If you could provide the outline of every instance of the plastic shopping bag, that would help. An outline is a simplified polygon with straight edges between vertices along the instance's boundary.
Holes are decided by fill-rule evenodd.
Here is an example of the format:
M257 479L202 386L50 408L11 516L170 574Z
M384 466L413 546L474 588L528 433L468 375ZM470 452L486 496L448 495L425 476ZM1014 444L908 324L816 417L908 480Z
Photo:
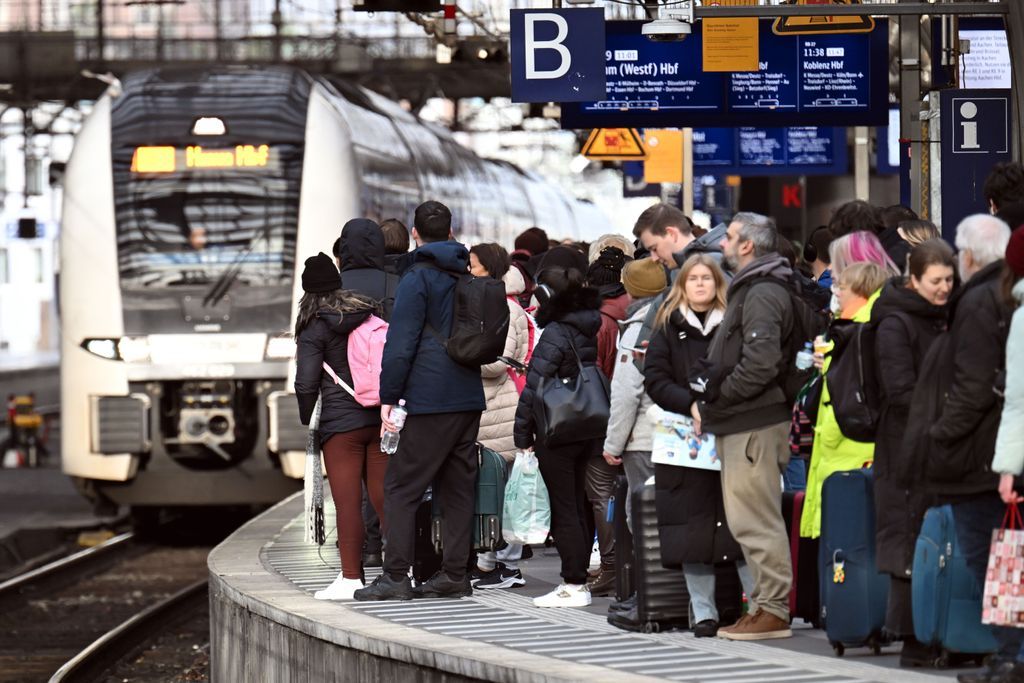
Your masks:
M511 474L506 485L503 511L502 532L505 541L509 543L528 544L544 543L550 527L550 503L547 489L541 476L536 455L532 452L517 451Z
M1007 508L1002 527L993 531L983 596L982 623L1000 626L1024 628L1024 524L1017 504L1010 504Z

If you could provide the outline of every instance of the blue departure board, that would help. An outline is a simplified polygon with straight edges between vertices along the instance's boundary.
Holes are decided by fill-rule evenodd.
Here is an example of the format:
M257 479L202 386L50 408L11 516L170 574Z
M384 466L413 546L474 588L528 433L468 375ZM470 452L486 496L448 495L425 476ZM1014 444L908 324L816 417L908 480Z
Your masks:
M691 37L682 42L654 43L641 35L642 22L607 22L605 61L607 93L605 101L562 104L562 128L630 127L817 126L885 125L888 111L888 22L878 19L872 33L798 36L777 36L772 32L770 19L760 22L760 69L755 72L715 73L702 71L702 43L699 23Z
M706 173L753 176L764 175L794 175L845 174L847 170L846 128L818 127L777 127L767 128L741 127L737 128L694 128L693 133L693 160L695 172Z

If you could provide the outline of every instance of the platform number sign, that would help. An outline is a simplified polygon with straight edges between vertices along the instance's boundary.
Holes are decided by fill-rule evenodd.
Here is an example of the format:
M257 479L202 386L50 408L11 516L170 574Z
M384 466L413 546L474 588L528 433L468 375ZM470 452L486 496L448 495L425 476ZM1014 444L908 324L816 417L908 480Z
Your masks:
M512 99L517 102L561 102L601 100L605 98L604 12L603 8L577 8L573 9L510 10L510 44Z

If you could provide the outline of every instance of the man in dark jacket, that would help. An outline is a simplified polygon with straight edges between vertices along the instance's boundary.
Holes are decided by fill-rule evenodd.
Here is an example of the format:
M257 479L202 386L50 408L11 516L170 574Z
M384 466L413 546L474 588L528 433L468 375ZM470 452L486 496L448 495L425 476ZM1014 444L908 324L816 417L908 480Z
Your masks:
M952 504L958 541L969 568L980 583L984 583L992 529L1000 526L1005 507L997 491L999 477L991 469L1000 417L994 387L999 373L1005 366L1005 349L1011 312L999 292L1004 252L1010 236L1010 228L995 216L976 214L966 218L957 226L956 241L961 279L966 283L951 303L952 317L949 342L953 348L953 375L941 415L929 428L928 435L933 443L929 450L926 476L929 488L940 496L940 501ZM989 669L977 674L960 675L958 680L973 682L1003 681L1024 642L1024 629L995 627L993 631L1001 648Z
M792 580L788 534L782 516L780 475L785 471L789 460L788 438L791 407L781 385L782 373L787 365L787 339L794 329L794 313L788 282L793 272L786 259L777 253L778 236L774 220L754 213L739 213L732 219L722 246L725 259L736 274L729 288L726 313L719 330L709 346L705 371L692 376L691 387L703 397L690 408L698 427L715 435L721 460L724 505L729 528L740 545L754 577L751 612L734 625L718 630L721 637L737 640L756 640L791 637L789 625L789 596Z
M416 251L414 265L400 282L383 356L380 382L381 414L385 429L396 431L390 412L402 398L408 413L397 452L392 456L385 480L385 517L389 524L383 574L371 585L355 593L356 600L408 599L412 597L460 597L472 594L466 571L469 557L477 464L475 442L485 401L479 370L454 363L437 337L448 338L454 321L454 303L457 275L468 272L469 254L465 247L451 239L451 214L446 205L431 200L416 208L413 235L421 245ZM415 514L424 492L434 481L444 514L443 570L423 584L411 589L408 572L414 558Z
M377 223L369 219L359 218L350 220L344 225L338 243L342 288L362 294L379 302L384 320L390 320L399 278L385 269L385 244L384 235Z

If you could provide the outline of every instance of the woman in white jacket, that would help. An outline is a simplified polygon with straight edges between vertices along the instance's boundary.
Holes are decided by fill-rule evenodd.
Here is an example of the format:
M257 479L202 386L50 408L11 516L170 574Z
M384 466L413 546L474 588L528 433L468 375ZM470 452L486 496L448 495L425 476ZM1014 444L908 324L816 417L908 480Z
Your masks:
M651 459L652 424L645 412L654 404L644 389L644 376L635 366L631 349L636 345L640 330L654 300L668 285L664 267L650 258L627 263L622 273L622 282L631 299L625 321L621 323L610 396L611 411L602 455L611 467L623 464L628 484L628 491L625 506L628 527L632 530L631 509L631 498L655 472Z
M474 276L501 279L505 284L510 320L503 356L526 365L531 351L531 322L528 315L515 298L525 290L525 281L519 270L511 267L509 255L499 244L479 244L470 249L470 271ZM477 441L500 454L509 465L514 460L513 425L519 398L519 392L508 365L500 360L480 367L487 408L481 417ZM478 553L477 569L471 573L470 580L475 589L521 587L525 582L517 564L522 555L522 545L510 544L499 552Z
M1014 230L1006 250L1006 284L1018 307L1012 318L1005 354L1006 368L1005 402L1003 407L992 466L992 471L1000 474L999 492L1004 502L1009 503L1024 502L1024 498L1014 490L1014 478L1020 476L1024 470L1024 225Z

